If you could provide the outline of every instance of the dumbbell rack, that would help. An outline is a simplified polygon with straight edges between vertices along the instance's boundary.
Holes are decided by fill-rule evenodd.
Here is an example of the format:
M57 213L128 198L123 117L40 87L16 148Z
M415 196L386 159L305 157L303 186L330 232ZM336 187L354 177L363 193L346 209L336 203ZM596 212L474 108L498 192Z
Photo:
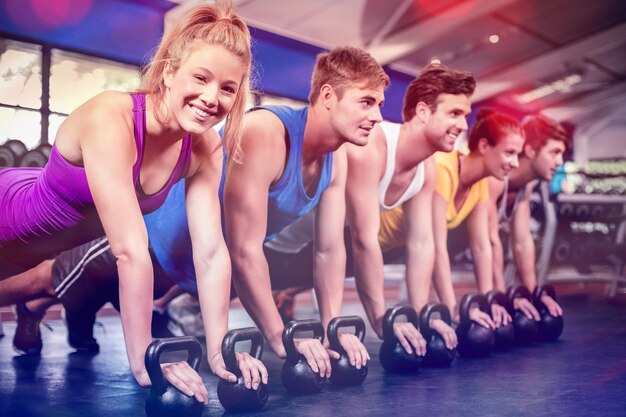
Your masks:
M626 284L626 277L622 275L626 254L618 252L625 242L626 236L626 196L620 195L585 194L560 194L555 198L558 205L549 199L547 188L542 193L543 200L546 220L542 249L538 258L537 276L539 285L551 281L565 281L569 280L582 281L602 280L607 282L606 295L614 298L620 285ZM610 264L605 263L601 264L591 261L584 272L567 265L557 265L553 258L558 255L560 249L559 245L574 247L576 242L564 244L556 241L557 230L564 230L559 223L559 216L562 221L570 221L569 226L575 225L593 231L597 228L601 228L606 235L611 238L611 244L619 250L607 257ZM580 253L585 250L578 248Z

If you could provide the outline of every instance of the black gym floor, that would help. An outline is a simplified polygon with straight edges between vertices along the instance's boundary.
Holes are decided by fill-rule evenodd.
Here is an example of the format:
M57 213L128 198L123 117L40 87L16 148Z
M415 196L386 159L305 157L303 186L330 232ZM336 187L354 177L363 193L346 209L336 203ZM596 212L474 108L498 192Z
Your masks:
M602 296L578 295L559 298L566 312L564 332L559 342L517 349L482 359L465 359L457 357L449 369L423 369L416 375L402 376L385 374L378 361L378 350L380 343L370 331L365 340L372 357L367 378L362 386L340 389L327 385L320 394L298 397L290 396L280 384L281 361L271 352L265 352L263 359L270 373L270 397L264 410L250 415L279 416L562 416L626 416L626 306L607 302ZM137 386L129 373L119 319L109 316L100 318L104 328L96 328L95 333L101 347L100 353L92 356L72 352L65 340L66 332L64 325L60 320L47 321L54 331L43 330L44 348L40 357L15 356L11 342L14 330L14 323L4 323L5 338L0 339L0 416L144 416L144 402L149 390ZM225 414L216 395L217 380L203 360L201 373L210 391L210 405L204 409L203 416L215 416ZM231 314L231 327L244 327L250 324L249 319L236 308ZM311 307L301 306L296 312L297 317L303 318L312 314ZM352 304L345 307L347 313L363 314L359 306Z

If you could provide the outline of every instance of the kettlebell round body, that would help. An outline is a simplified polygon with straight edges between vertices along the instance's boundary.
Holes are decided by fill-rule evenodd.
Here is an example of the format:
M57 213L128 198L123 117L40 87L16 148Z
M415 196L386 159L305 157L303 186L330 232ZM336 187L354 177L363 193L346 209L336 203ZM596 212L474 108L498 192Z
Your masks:
M307 362L306 358L297 351L295 346L294 337L296 331L313 331L314 337L323 343L324 329L321 323L316 320L304 320L290 322L286 325L282 336L283 340L283 344L287 353L287 358L281 370L281 379L284 387L289 393L299 395L319 393L322 389L326 378L322 378L319 374L312 371Z
M430 328L430 323L431 315L438 312L442 320L449 325L451 325L451 317L448 307L441 303L429 303L422 308L419 317L419 324L420 330L427 343L426 350L426 354L423 359L423 365L431 367L443 367L450 366L456 355L456 349L449 349L445 346L445 342L442 336L434 330Z
M388 309L383 320L383 342L379 351L379 359L381 364L386 371L392 373L414 373L418 371L422 364L423 358L417 355L414 350L411 354L408 354L395 336L393 330L393 324L398 316L403 315L407 317L407 321L411 323L417 328L419 327L417 314L414 309L409 306L403 306L402 305Z
M152 383L152 387L145 403L145 409L147 417L162 417L174 415L186 417L199 417L203 411L203 404L199 402L193 397L188 396L167 382L163 376L160 364L160 356L165 351L173 351L188 350L188 362L193 369L197 371L202 355L202 349L200 343L192 336L156 339L148 346L145 356L146 368Z
M519 346L528 346L533 344L537 338L538 332L538 324L534 319L529 319L519 310L515 310L512 315L514 327L515 339L515 344ZM516 287L511 287L507 292L508 298L512 309L513 307L514 299L520 297L525 298L531 301L531 295L529 290L525 287L520 285Z
M341 354L339 359L331 359L332 373L329 381L334 385L341 387L360 385L366 379L368 372L368 368L366 364L359 369L351 365L347 353L340 344L338 336L338 329L342 327L355 326L355 334L362 343L365 336L365 325L362 319L357 316L336 317L329 322L327 333L329 338L329 342L330 348Z
M510 321L507 325L498 327L495 331L494 350L501 352L505 351L511 348L514 342L515 332L513 321ZM492 290L487 293L487 299L490 306L495 303L503 307L509 311L511 310L506 295L500 291Z
M466 357L485 357L491 354L495 341L495 335L493 330L482 326L474 322L470 318L470 308L472 303L478 303L479 309L487 314L490 314L487 299L484 295L477 293L469 293L464 295L461 301L459 309L460 313L460 323L456 330L458 341L458 345L457 349L460 355Z
M145 409L147 417L162 417L171 416L196 417L201 416L203 409L203 404L199 402L194 398L186 395L170 384L162 394L158 394L153 391L150 392L145 404Z
M552 341L556 341L562 333L564 326L563 316L558 316L556 317L551 315L546 307L541 301L541 297L544 292L551 296L556 302L556 291L552 285L546 285L542 286L538 286L533 293L533 299L535 306L540 311L541 321L539 322L538 339L545 342Z
M253 327L239 329L234 329L227 332L223 340L222 347L222 353L226 366L227 370L237 376L237 382L230 382L220 378L217 388L218 399L222 405L227 411L238 412L251 412L260 410L266 404L269 394L267 385L262 382L256 390L246 388L243 377L238 366L235 354L235 345L237 342L251 340L250 355L260 360L263 352L263 337L260 331Z

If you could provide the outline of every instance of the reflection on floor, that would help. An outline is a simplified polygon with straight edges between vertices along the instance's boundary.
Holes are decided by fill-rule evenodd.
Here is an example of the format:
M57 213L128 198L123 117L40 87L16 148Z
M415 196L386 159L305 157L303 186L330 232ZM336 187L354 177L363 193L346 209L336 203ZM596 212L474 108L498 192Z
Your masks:
M552 344L540 344L474 360L457 358L449 369L422 369L417 375L403 376L385 374L378 361L379 341L369 328L365 343L372 357L368 377L362 386L340 389L327 385L320 394L300 397L289 396L280 383L281 360L268 350L263 356L270 373L270 397L265 408L254 415L277 416L414 416L418 415L491 416L519 415L532 416L562 416L585 415L623 416L626 409L626 307L622 304L611 304L599 295L568 295L560 298L566 312L566 327L560 341ZM129 372L118 316L99 317L104 328L96 328L95 334L101 346L101 352L94 356L73 353L67 344L65 325L58 319L47 320L53 331L43 329L44 345L41 357L15 356L11 343L15 325L11 322L4 322L5 337L0 340L0 416L142 416L148 390L137 386ZM203 360L201 372L211 396L209 406L204 409L204 416L222 415L224 411L220 405L216 393L217 380ZM231 311L231 327L243 327L252 324L240 307ZM314 315L311 303L301 302L296 311L297 319ZM344 308L344 314L363 314L362 307L351 301Z

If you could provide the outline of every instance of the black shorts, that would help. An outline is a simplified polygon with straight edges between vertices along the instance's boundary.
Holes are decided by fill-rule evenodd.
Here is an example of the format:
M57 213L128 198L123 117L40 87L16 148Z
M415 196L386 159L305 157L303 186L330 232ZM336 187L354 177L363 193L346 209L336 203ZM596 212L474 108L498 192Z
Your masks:
M94 285L88 281L98 279L98 281L118 280L116 260L111 252L109 243L106 237L102 237L92 241L63 252L56 257L52 270L52 283L57 297L63 301L67 294L71 294L76 291L79 292L85 291L87 286ZM89 279L81 279L84 277L89 277Z
M294 254L280 252L269 248L265 246L263 247L265 256L268 264L271 283L271 287L276 290L297 287L312 287L313 283L313 243L311 242L298 252Z
M110 245L106 237L101 237L92 241L61 253L56 257L52 270L52 282L56 295L64 305L78 303L83 299L102 298L113 303L114 307L119 308L119 279L115 257L111 251ZM172 285L172 281L168 278L150 250L154 273L154 286L155 296L160 296Z

